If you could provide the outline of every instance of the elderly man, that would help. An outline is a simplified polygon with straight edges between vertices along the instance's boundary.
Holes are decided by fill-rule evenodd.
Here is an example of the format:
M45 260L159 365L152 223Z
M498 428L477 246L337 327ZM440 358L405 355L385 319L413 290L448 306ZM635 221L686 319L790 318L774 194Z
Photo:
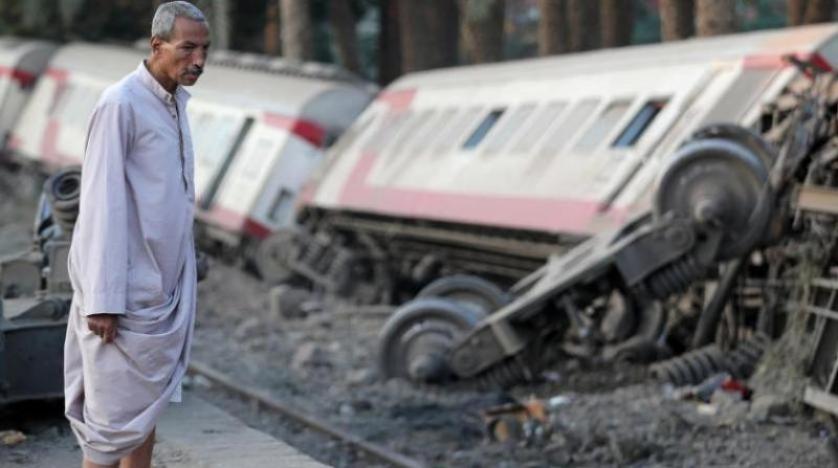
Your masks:
M70 254L69 269L74 292L65 345L65 413L84 453L83 467L111 466L150 467L156 421L169 401L180 400L180 384L187 367L196 300L196 263L192 232L194 196L193 153L185 106L190 95L182 87L194 85L203 70L210 40L206 21L200 10L185 1L164 3L157 9L152 23L150 55L135 71L104 92L91 117L83 166L81 201Z

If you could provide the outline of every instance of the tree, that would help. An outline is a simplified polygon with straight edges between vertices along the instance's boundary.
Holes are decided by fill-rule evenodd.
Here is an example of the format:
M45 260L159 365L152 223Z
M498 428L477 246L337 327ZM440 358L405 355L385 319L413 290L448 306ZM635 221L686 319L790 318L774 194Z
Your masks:
M458 34L459 24L456 0L404 0L399 2L399 22L403 72L408 72L456 65L458 52Z
M601 0L600 5L600 18L602 47L618 47L630 44L633 30L634 20L634 10L632 1L618 0Z
M264 38L264 53L268 55L280 55L281 48L280 37L280 19L279 6L278 2L272 1L266 2L265 17L265 23L263 36Z
M347 69L356 73L360 73L360 66L355 20L349 0L329 0L329 20L333 33L333 38L340 62Z
M230 2L227 0L195 0L193 3L202 11L207 19L211 33L213 49L225 50L230 49L230 40L231 36L230 31L230 16L231 12L230 7ZM155 3L160 3L155 0Z
M378 78L379 84L384 85L389 83L401 74L402 67L400 31L399 24L399 2L396 0L382 0L380 8L379 22L380 28L378 42Z
M500 61L503 57L503 47L505 0L460 0L460 9L462 20L462 36L467 56L474 63L482 63Z
M797 26L803 24L803 20L805 9L806 4L806 0L786 0L786 8L788 20L788 24L791 26Z
M693 0L660 0L659 6L661 21L661 35L663 41L672 41L685 39L693 35L694 31L694 4Z
M568 10L567 9L568 29L569 34L568 38L569 50L574 52L595 49L599 47L600 43L599 30L599 2L587 0L567 0Z
M280 9L281 27L280 27L283 56L293 60L304 61L309 61L313 59L312 23L309 11L309 2L296 0L280 0L281 4Z
M736 31L735 0L696 0L696 34L701 37L729 34Z
M832 15L835 5L835 0L811 0L807 3L803 17L803 22L806 24L828 22L832 20Z
M539 19L538 26L538 52L540 56L544 56L564 53L568 51L567 10L566 0L538 0Z

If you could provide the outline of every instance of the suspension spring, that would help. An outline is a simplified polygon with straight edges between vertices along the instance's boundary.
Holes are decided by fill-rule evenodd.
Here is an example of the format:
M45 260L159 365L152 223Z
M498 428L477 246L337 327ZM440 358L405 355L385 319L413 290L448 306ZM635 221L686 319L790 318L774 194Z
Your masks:
M654 364L650 368L650 372L653 378L663 382L668 382L678 386L698 384L714 374L725 372L736 378L743 379L750 376L768 344L770 340L764 334L756 334L741 342L736 349L728 353L724 353L715 343L691 351L674 358Z
M515 359L509 359L493 367L475 378L475 388L482 390L499 388L504 389L509 388L517 384L533 380L533 374L530 369L523 365Z
M651 275L645 282L647 288L656 299L663 300L676 293L683 292L697 279L703 276L705 269L694 255L689 255Z

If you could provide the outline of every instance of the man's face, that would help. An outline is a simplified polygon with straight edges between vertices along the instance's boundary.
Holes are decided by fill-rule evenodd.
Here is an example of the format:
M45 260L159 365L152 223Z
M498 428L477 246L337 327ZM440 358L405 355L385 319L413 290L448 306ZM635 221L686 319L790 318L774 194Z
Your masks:
M167 42L155 37L152 41L152 47L166 75L180 85L185 86L191 86L195 84L203 70L210 44L209 33L206 23L182 17L177 17L175 22L171 38Z

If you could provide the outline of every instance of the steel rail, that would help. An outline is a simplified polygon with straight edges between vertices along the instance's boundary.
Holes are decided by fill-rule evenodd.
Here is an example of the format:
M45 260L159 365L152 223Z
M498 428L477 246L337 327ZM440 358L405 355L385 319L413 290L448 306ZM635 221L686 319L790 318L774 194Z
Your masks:
M265 392L246 388L235 382L229 377L203 363L193 361L189 366L188 373L200 375L228 391L255 402L313 430L326 434L391 465L402 468L417 468L425 466L420 462L373 443L369 442L292 408L286 404L275 399Z

